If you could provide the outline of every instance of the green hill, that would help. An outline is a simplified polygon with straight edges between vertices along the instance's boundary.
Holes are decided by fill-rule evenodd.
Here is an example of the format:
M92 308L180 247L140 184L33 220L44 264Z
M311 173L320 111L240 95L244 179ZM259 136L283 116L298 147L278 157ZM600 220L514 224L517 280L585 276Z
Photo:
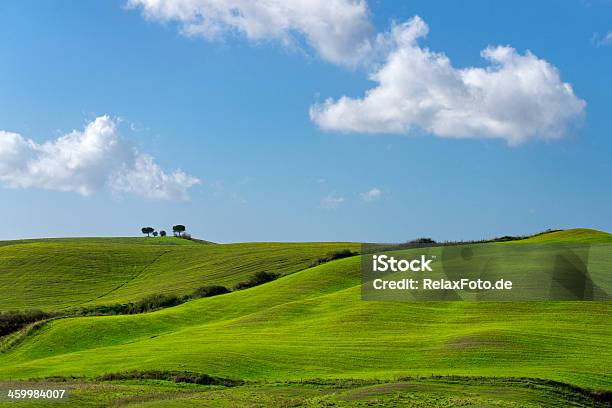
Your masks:
M132 370L154 370L205 373L211 376L268 383L298 382L303 379L350 379L396 381L400 378L436 375L497 378L500 383L523 377L558 381L588 389L612 390L611 303L607 302L460 302L378 302L361 300L360 257L351 257L308 268L312 260L334 249L347 248L350 244L256 244L155 246L132 243L107 243L98 253L95 249L103 244L73 243L74 250L66 252L65 242L41 242L0 247L4 260L12 259L27 272L27 252L40 252L29 265L39 271L22 279L24 289L50 267L58 275L70 264L73 278L83 271L83 260L88 260L92 272L104 265L105 278L78 284L92 289L90 295L63 301L50 291L42 302L34 295L29 298L49 306L126 299L150 291L181 291L201 285L202 281L229 284L260 270L279 271L288 276L251 289L193 301L151 313L136 315L67 318L50 321L0 356L0 381L57 376L88 378ZM441 385L446 391L418 382L387 389L394 395L412 389L441 396L439 402L464 388L465 384L459 380ZM270 399L280 390L252 385L224 391L227 399L246 403L261 393ZM555 397L547 394L545 385L520 385L536 393L518 392L538 407L538 401L569 398L571 391L555 391ZM599 232L565 232L542 235L553 243L563 236L583 242L588 235L600 238ZM601 275L612 270L612 251L601 251L597 266ZM313 398L308 390L325 390L325 386L301 386L290 387L296 398ZM373 395L381 389L365 384L346 394ZM159 390L167 386L176 399L176 389L161 383L132 385ZM493 389L504 389L501 383L487 393L482 389L467 399L497 394ZM112 392L95 389L86 384L77 386L95 393ZM119 385L115 393L138 392ZM521 264L513 266L513 273L521 273ZM506 244L479 244L493 247Z
M579 228L571 229L551 232L537 235L521 241L515 241L522 243L550 243L559 242L572 243L572 242L589 244L604 243L612 243L612 234L605 232L591 229Z
M249 243L210 245L173 237L157 238L120 238L61 238L9 241L0 241L0 291L4 294L0 299L0 311L35 308L52 311L82 306L89 306L134 301L152 294L165 294L184 295L201 286L212 284L231 286L259 271L272 271L285 275L304 269L328 253L344 249L359 250L357 243ZM589 229L573 229L543 234L510 243L553 243L557 242L612 243L612 234Z
M320 258L331 252L345 249L358 250L358 244L342 243L253 243L209 245L173 237L160 238L76 238L12 241L4 241L0 251L0 311L6 310L38 308L51 311L86 305L94 305L127 302L137 300L147 295L160 293L182 295L187 294L199 287L211 284L225 285L229 287L259 271L272 271L285 275L304 269Z

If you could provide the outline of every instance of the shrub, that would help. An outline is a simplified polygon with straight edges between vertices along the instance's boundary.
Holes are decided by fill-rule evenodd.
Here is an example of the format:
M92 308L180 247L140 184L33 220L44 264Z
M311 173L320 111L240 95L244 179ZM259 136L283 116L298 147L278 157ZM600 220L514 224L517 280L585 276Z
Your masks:
M146 297L134 303L130 304L130 307L128 311L129 314L144 313L158 309L177 305L181 303L181 301L176 295L154 294Z
M213 385L222 384L222 382L215 378L206 374L180 374L173 377L174 382L179 383L189 383L203 385Z
M56 315L51 313L46 313L40 310L26 310L24 311L16 311L0 312L0 337L15 332L32 323L50 318Z
M310 267L313 267L333 260L340 259L353 256L358 255L358 252L354 252L348 249L342 249L344 250L335 251L330 253L325 256L320 258L311 264Z
M179 297L175 295L157 294L153 294L135 302L131 302L126 304L114 304L93 306L79 309L75 314L82 315L95 315L99 316L104 315L113 315L134 314L145 313L159 309L178 305L187 301L192 297L188 296L183 296Z
M231 292L229 289L223 286L217 285L207 285L196 289L191 296L193 298L200 298L216 296L223 294Z
M491 240L491 241L496 242L502 242L513 241L518 240L525 239L525 237L515 236L510 236L506 235L506 236L497 237Z
M253 282L257 285L258 285L272 281L278 278L280 274L262 271L261 271L256 273L252 279Z
M277 279L280 275L275 273L260 271L255 274L248 280L237 283L234 288L236 290L240 290L245 289L263 284Z
M415 244L434 244L437 242L431 238L427 237L421 237L423 238L419 238L409 241L408 242L408 243Z
M97 381L109 381L140 380L155 380L172 381L178 383L189 383L203 385L221 385L229 387L243 384L243 381L224 378L214 377L207 374L176 371L171 371L149 370L143 371L133 370L133 371L113 373L109 373L96 378Z
M331 260L340 259L357 255L359 254L348 249L344 249L342 250L336 251L329 254L328 258Z
M126 304L117 304L93 306L88 308L81 308L78 313L82 315L111 315L144 313L167 307L174 306L183 303L186 299L182 299L175 295L157 294L153 294L135 302L131 302Z
M83 315L118 315L131 313L130 312L132 304L111 304L107 305L94 306L85 308L81 308L78 312L78 314Z

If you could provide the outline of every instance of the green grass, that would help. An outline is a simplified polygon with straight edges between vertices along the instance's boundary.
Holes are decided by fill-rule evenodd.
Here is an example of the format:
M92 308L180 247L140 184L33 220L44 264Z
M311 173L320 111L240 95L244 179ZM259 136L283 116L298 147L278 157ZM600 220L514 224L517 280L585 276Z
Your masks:
M41 238L16 240L0 241L0 246L5 246L38 243L60 243L73 245L88 244L123 244L146 245L199 245L201 242L208 243L207 241L195 241L168 236L166 237L93 237L71 238Z
M191 384L179 384L163 381L145 381L105 382L101 383L83 382L50 383L46 382L22 382L0 383L0 390L12 389L66 389L69 397L60 405L66 407L112 406L149 407L324 407L383 407L387 406L404 407L482 407L486 406L505 407L535 407L550 406L596 407L605 405L589 394L548 382L534 380L449 378L418 378L396 380L391 382L346 381L303 383L274 383L252 384L229 388L216 386L199 386ZM51 404L30 401L29 403L20 402L20 406L46 406ZM15 402L0 402L0 406L13 407Z
M358 245L345 243L257 243L209 245L173 237L159 238L74 238L16 241L5 241L0 248L0 311L31 308L53 311L80 306L86 306L134 301L150 294L160 293L181 295L189 293L198 287L210 284L218 284L230 287L259 271L272 271L285 275L307 268L314 261L330 252L347 248L355 250Z
M591 229L579 228L571 229L558 231L534 236L525 240L515 241L515 243L583 243L587 244L590 243L612 243L612 234L605 232Z
M313 378L333 379L350 378L392 380L399 377L441 375L545 378L591 389L612 390L611 302L380 302L360 300L360 257L346 258L304 270L314 258L333 249L352 248L347 244L272 244L190 245L172 246L171 252L163 252L167 247L137 244L78 244L72 253L61 243L47 242L8 246L0 250L26 251L38 248L54 255L45 268L40 256L32 265L40 265L38 274L24 278L23 287L28 288L32 279L59 265L70 265L71 259L90 261L92 273L101 265L110 266L105 273L116 277L91 286L103 292L128 274L136 274L120 287L97 299L105 302L129 298L145 291L178 291L201 285L202 280L221 284L238 281L258 270L279 271L288 276L251 289L188 302L175 307L140 315L68 318L51 321L0 356L0 380L20 380L53 376L96 377L107 373L134 370L167 370L200 372L218 377L270 383ZM421 407L434 402L460 404L448 398L466 398L466 406L498 405L511 407L512 397L505 401L503 395L530 394L524 400L536 407L543 394L553 402L554 397L536 390L507 390L495 383L467 396L440 384L430 385L416 397L402 386L386 388L379 403ZM274 393L264 385L259 391L249 388L214 390L223 401L243 402L260 391L263 405ZM612 268L612 253L602 245L594 267L604 281ZM371 392L361 388L355 401L334 392L333 402L339 406L366 403ZM63 301L46 299L47 304L76 304L92 296L75 299L72 292ZM567 241L589 242L588 234L566 232ZM317 401L299 391L288 399L313 404ZM528 272L527 263L513 265L512 273ZM178 396L177 407L194 403L188 395L184 401ZM112 256L113 261L94 263L104 256ZM15 265L22 265L28 257L24 254ZM103 386L96 384L83 386L88 390ZM488 249L508 244L486 244ZM557 242L558 235L550 234L551 242ZM80 276L78 267L69 276ZM209 397L195 396L196 403ZM155 398L137 403L156 403ZM107 249L96 253L95 246ZM108 387L132 387L125 384Z

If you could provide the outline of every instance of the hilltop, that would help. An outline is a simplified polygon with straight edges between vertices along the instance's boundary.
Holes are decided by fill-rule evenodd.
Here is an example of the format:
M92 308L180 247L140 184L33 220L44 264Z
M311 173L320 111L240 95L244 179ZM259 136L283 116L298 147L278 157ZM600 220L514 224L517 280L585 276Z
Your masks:
M612 234L602 231L592 229L580 228L572 229L562 230L539 234L517 242L530 243L546 243L565 242L569 243L573 242L590 244L591 243L612 243Z

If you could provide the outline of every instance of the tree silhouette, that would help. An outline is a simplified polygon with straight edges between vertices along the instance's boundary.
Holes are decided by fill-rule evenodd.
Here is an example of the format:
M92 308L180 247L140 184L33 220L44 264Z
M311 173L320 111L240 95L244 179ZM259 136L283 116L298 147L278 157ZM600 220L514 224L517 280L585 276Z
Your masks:
M185 233L186 227L183 225L178 224L180 225L175 225L172 227L174 235L177 236L181 236L184 231Z
M141 230L141 231L143 234L147 234L147 236L151 236L149 235L154 232L154 228L150 227L143 227Z
M159 233L159 234L161 237L165 237L166 236L166 232L165 230L161 230Z
M158 236L158 232L157 231L153 231L152 234L155 238L156 237Z

